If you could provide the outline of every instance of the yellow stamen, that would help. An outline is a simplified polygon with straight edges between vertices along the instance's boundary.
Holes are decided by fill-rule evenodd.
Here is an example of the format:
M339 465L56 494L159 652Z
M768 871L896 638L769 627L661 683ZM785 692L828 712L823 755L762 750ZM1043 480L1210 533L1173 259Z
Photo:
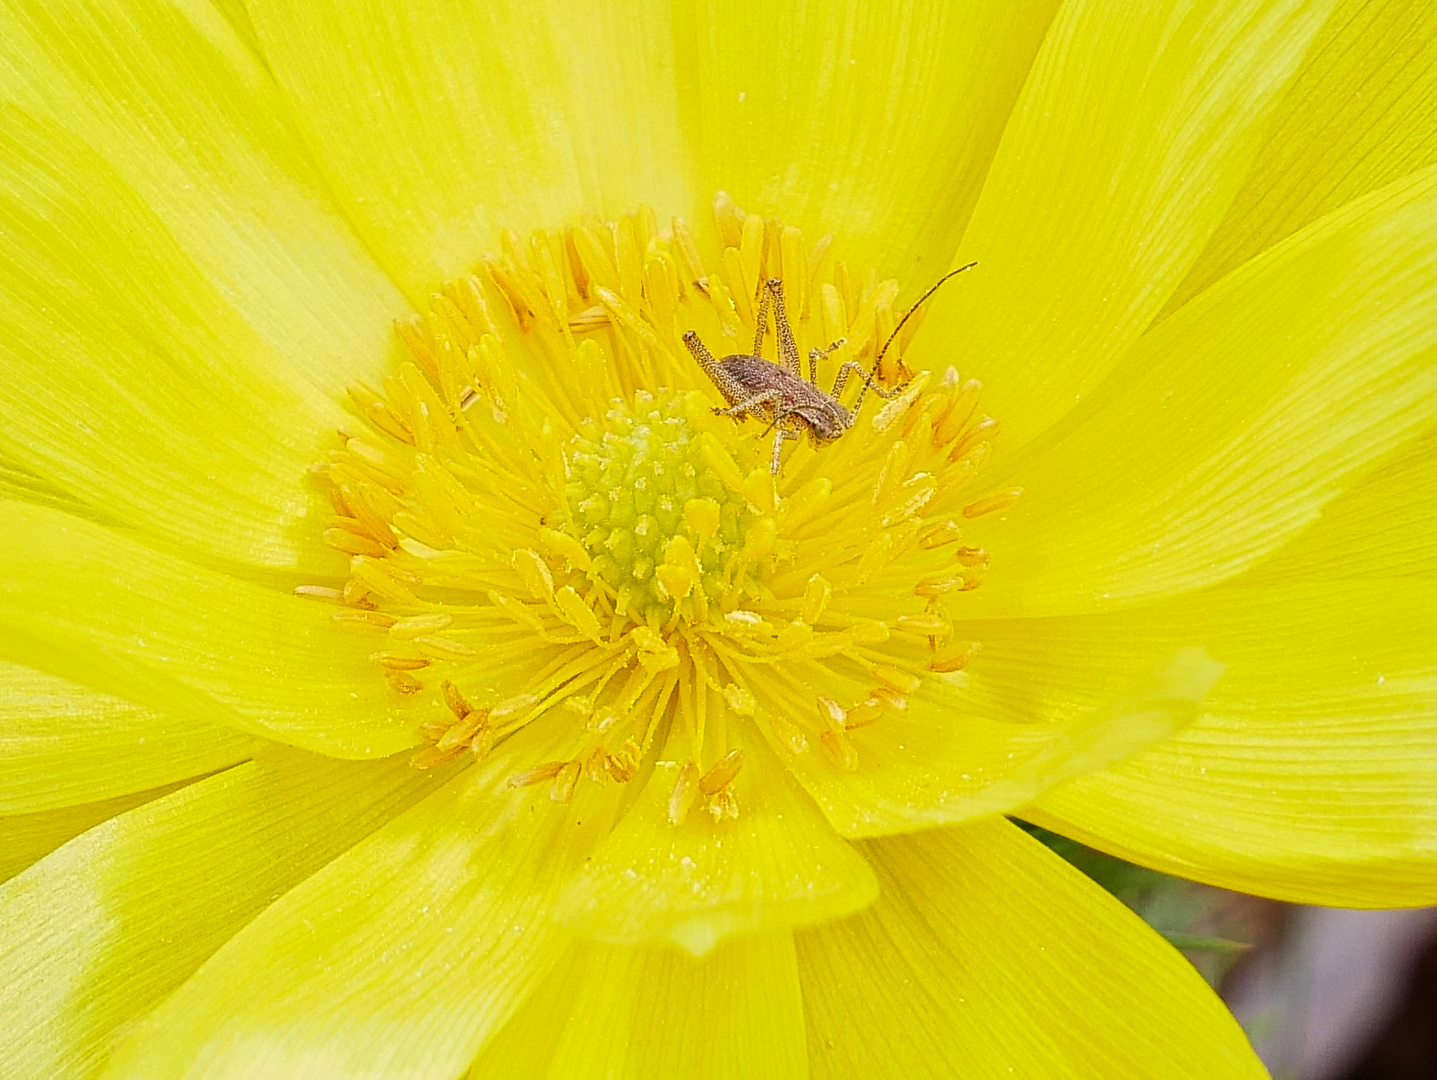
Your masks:
M444 629L453 623L454 616L446 614L429 614L391 620L389 633L394 637L403 640L414 640L437 631Z
M565 764L554 777L551 785L550 794L551 801L563 803L569 802L572 798L582 770L582 763L576 759Z
M967 667L977 655L981 647L980 642L965 642L936 657L928 663L929 670L942 673L949 673L961 670Z
M552 780L560 774L570 763L563 761L549 762L510 777L510 786L517 788L530 786Z
M972 518L1006 509L1016 503L1022 493L1020 488L994 494L967 505L963 509L963 515L967 518Z
M515 775L515 787L548 783L550 800L568 804L582 784L624 783L649 774L660 737L685 748L666 801L669 821L682 824L700 798L716 823L739 814L734 788L754 724L765 724L782 754L802 755L817 738L835 769L852 772L862 764L850 734L908 706L927 680L953 676L975 660L977 643L947 643L966 592L982 584L991 559L957 524L1011 507L1016 490L973 498L971 482L988 458L999 425L981 412L982 385L951 370L915 373L921 308L878 361L878 351L905 313L898 284L832 259L833 237L808 245L800 229L746 213L725 195L713 205L721 247L703 250L681 218L663 226L648 206L618 221L500 237L500 253L432 295L428 310L395 323L409 358L377 389L354 381L342 445L318 468L333 508L321 538L351 558L344 587L301 586L296 593L338 605L335 625L388 638L369 658L420 716L416 768L434 768L470 750L478 759L525 726L550 725L572 737L564 758ZM808 442L809 421L770 402L744 412L680 339L690 329L713 352L712 365L747 358L764 379L807 379L806 356L818 349L818 376L805 392L828 398L843 364L857 364L834 408L856 409L860 394L876 399L837 438ZM777 332L791 333L800 371L783 368Z
M857 751L842 732L826 728L819 737L836 765L845 772L853 772L857 770L859 763Z
M883 712L883 707L876 698L869 699L847 710L844 725L845 731L851 731L870 725L879 719Z
M428 658L408 656L386 652L377 652L370 655L370 660L386 668L398 671L409 671L418 670L428 666L431 662Z
M349 609L336 612L331 616L332 621L338 625L348 628L380 632L385 632L394 626L396 622L394 617L381 612L361 609Z
M742 749L734 749L727 754L699 779L699 790L706 796L712 795L729 785L741 770L746 760L746 755Z
M682 824L698 794L698 785L699 777L697 765L690 761L682 766L668 801L667 814L669 822L674 825Z

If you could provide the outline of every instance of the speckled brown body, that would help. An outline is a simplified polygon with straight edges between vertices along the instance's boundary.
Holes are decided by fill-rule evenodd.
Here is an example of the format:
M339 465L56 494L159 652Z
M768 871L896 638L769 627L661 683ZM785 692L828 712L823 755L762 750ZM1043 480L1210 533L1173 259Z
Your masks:
M979 264L971 262L945 274L906 311L878 352L871 371L850 360L840 365L831 391L825 393L817 384L817 362L844 344L843 339L809 353L808 380L803 379L796 343L787 316L781 279L767 279L756 322L756 332L752 354L731 354L717 361L692 330L683 333L683 342L728 403L728 408L714 410L717 414L740 418L752 414L767 420L770 428L778 428L774 443L771 470L775 476L779 473L782 443L807 431L816 446L834 441L853 426L868 390L888 400L896 396L904 387L884 388L875 381L884 354L912 315L945 282ZM761 355L771 301L781 363L766 361ZM849 377L856 374L863 382L851 411L838 401Z
M756 356L735 354L722 358L717 365L725 380L714 380L731 407L767 392L775 391L781 396L777 406L780 422L788 425L791 431L806 427L816 443L827 442L837 438L850 424L849 414L843 405L816 386L796 376L783 366ZM765 406L766 419L774 421L774 408Z
M682 336L686 346L729 404L727 408L715 408L716 413L741 419L751 414L767 420L770 428L776 428L771 470L774 475L779 473L782 443L807 431L815 446L833 442L851 427L868 389L888 399L899 391L883 389L874 382L873 375L851 360L841 365L832 390L826 394L816 383L817 362L844 343L840 340L823 349L809 351L809 380L803 380L797 348L787 316L781 280L768 279L758 315L754 345L752 354L732 354L717 361L692 330ZM771 301L782 364L763 359L760 355ZM849 376L855 374L864 381L852 412L838 401Z

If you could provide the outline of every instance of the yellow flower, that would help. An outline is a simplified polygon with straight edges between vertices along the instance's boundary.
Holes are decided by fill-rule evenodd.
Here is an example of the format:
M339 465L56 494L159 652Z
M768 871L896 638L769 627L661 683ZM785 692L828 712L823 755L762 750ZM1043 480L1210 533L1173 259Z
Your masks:
M915 3L890 10L443 2L331 10L312 4L16 3L0 14L0 486L5 573L0 588L0 873L0 1072L9 1077L903 1076L1261 1076L1238 1027L1183 959L1117 903L1002 817L1009 812L1152 867L1287 900L1375 906L1437 902L1437 163L1430 111L1437 23L1400 3ZM852 361L837 433L749 400L742 422L682 343L689 329L718 357L751 350L768 277L780 278L803 372L815 347L823 390ZM941 290L877 353L923 288L972 259L980 264Z

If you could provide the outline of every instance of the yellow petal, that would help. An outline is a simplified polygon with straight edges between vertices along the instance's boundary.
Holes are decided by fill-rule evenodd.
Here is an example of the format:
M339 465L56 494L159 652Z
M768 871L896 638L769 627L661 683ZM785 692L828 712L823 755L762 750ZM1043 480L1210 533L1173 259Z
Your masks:
M0 1075L21 1078L93 1076L102 1064L118 1027L137 1019L178 987L215 949L277 897L433 787L434 777L411 770L403 760L380 763L343 763L293 751L273 751L267 760L238 766L113 819L69 843L0 888L6 918L0 926L0 1014L25 1036L0 1043Z
M333 204L264 64L241 40L254 37L238 1L221 4L229 25L208 5L81 0L58 7L43 0L16 0L0 12L0 56L8 99L41 123L61 127L86 151L55 162L84 168L69 178L69 190L83 200L98 200L94 213L115 208L116 195L99 188L100 179L120 189L124 208L142 207L114 223L125 232L116 251L103 251L125 276L123 258L134 248L159 242L132 228L143 222L185 254L187 276L209 298L203 312L243 323L273 356L230 352L231 359L256 362L274 379L337 398L348 378L374 379L385 373L391 336L388 318L403 312L403 298L372 261ZM74 235L90 215L54 221L83 248L96 239ZM136 266L127 275L144 283L144 272Z
M65 510L72 513L83 512L83 505L73 497L0 451L0 498L35 503Z
M1236 1022L1184 958L1108 894L1012 825L995 821L865 843L875 861L883 891L877 906L851 919L796 935L809 1037L810 1064L814 1080L1032 1077L1047 1080L1117 1080L1160 1075L1167 1080L1257 1080L1266 1076Z
M872 836L976 818L1012 810L1063 779L1102 767L1163 739L1196 716L1197 706L1222 669L1198 648L1149 651L1139 664L1130 652L1103 657L1105 678L1091 679L1087 656L1068 654L1067 663L1022 668L1027 693L1036 697L1049 689L1070 695L1065 710L1043 709L1026 693L1003 695L975 675L971 683L965 674L927 679L902 709L886 709L876 722L845 735L856 751L855 768L848 772L815 747L799 754L781 747L786 762L839 832L847 836ZM1017 666L991 660L998 678Z
M452 0L420 0L390 9L336 8L291 0L251 10L272 69L348 218L393 277L418 301L445 279L470 270L479 256L498 249L499 231L565 224L584 208L617 214L641 199L672 210L688 206L674 92L675 64L667 4L647 3L614 8L594 4L463 3Z
M1295 580L1313 581L1335 577L1437 577L1437 431L1403 445L1390 461L1361 480L1324 507L1319 520L1255 567L1249 576L1264 581Z
M1419 580L1357 579L1260 586L1232 584L1157 609L1104 617L1114 633L1158 642L1200 634L1228 667L1194 724L1146 753L1048 792L1021 814L1134 861L1233 889L1305 903L1381 907L1437 903L1437 584Z
M976 615L1046 615L1099 610L1173 594L1224 579L1246 568L1316 519L1325 504L1437 418L1437 166L1344 208L1239 269L1147 334L1089 409L995 484L1023 486L1023 498L985 531L984 545L995 553L993 573L965 606Z
M771 10L755 25L740 10L707 12L701 23L684 10L653 2L616 9L573 2L473 6L430 0L382 16L326 13L309 4L266 6L254 14L268 57L357 228L392 273L416 296L472 265L476 254L497 248L499 231L569 221L581 208L616 213L641 200L708 226L708 202L717 188L730 190L756 212L777 214L814 232L841 231L846 257L932 276L952 251L1019 86L1055 5L1052 0L917 5L902 16L804 7Z
M260 741L192 716L166 716L16 664L0 663L0 816L24 814L110 799L211 772L249 757Z
M610 820L610 800L593 785L582 785L572 804L553 803L547 783L516 789L508 782L514 773L552 757L556 748L524 733L502 746L486 764L466 771L287 893L236 935L117 1049L111 1067L114 1080L182 1076L201 1069L211 1079L264 1076L267 1080L326 1080L395 1072L411 1078L449 1078L458 1074L562 954L568 935L544 918L558 888Z
M154 789L132 793L96 802L77 804L56 809L0 818L0 882L6 881L70 840L100 823L168 793L186 784L182 781Z
M986 383L986 407L1003 421L1005 446L1016 447L1054 422L1097 386L1151 321L1203 247L1241 183L1277 102L1334 0L1289 0L1261 5L1239 0L1203 4L1147 3L1136 9L1095 0L1065 4L1053 23L1015 108L962 244L959 261L981 263L937 305L921 344L939 370L949 362Z
M366 658L373 646L366 640L334 631L328 606L287 595L204 569L142 546L112 530L47 508L0 502L0 548L6 552L5 583L0 592L0 652L5 658L163 712L195 717L341 757L380 757L397 752L415 742L412 725L394 716L396 696Z
M1369 3L1347 0L1331 16L1278 107L1246 181L1208 245L1168 305L1174 309L1227 272L1311 222L1353 200L1437 161L1437 121L1430 103L1437 92L1437 11L1421 5Z
M244 45L258 56L262 56L262 50L245 6L244 0L214 0L213 6L228 23Z
M670 823L668 806L680 769L677 761L659 764L639 797L566 890L555 916L575 931L602 941L628 945L656 943L668 939L701 956L730 934L810 924L850 913L874 901L877 885L865 860L840 838L761 740L746 740L747 762L729 787L740 808L737 819L713 821L700 797L680 826Z
M343 563L312 538L318 500L304 480L345 414L259 335L123 179L91 149L52 123L5 106L0 115L0 451L104 519L123 523L204 558L337 574Z
M722 188L746 208L803 227L811 243L830 231L839 237L836 256L921 286L945 269L970 214L1013 104L1057 5L1053 0L927 0L896 10L888 6L787 3L766 6L760 21L743 2L726 2L676 27L677 83L699 198Z
M477 1059L467 1076L472 1080L506 1076L531 1080L730 1080L807 1080L803 1008L791 934L777 933L729 941L701 960L671 949L614 947L578 944Z

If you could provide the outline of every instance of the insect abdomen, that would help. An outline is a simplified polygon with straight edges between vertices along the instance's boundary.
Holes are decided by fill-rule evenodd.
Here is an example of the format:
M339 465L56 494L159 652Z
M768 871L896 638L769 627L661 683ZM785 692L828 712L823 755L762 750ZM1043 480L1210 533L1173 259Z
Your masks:
M735 354L723 358L718 364L729 385L720 385L720 389L732 405L766 391L777 390L782 394L785 405L805 403L810 397L808 384L795 377L784 367L759 357Z

